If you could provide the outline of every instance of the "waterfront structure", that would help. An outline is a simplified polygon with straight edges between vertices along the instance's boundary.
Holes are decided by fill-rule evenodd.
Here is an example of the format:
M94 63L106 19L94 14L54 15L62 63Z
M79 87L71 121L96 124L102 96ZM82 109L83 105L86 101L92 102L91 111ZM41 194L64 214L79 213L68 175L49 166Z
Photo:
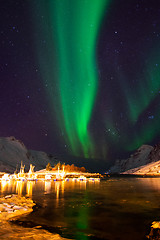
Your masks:
M25 180L26 176L25 175L25 171L24 173L25 164L24 166L21 160L21 164L20 171L18 174L17 180Z
M31 163L30 166L30 168L28 173L25 173L24 169L25 167L21 161L20 171L18 174L14 173L15 174L7 174L5 173L3 174L1 179L4 180L22 180L22 181L26 180L30 181L35 180L48 180L46 181L52 180L57 181L61 181L66 180L64 181L69 181L69 179L72 179L72 181L92 181L96 180L98 181L101 179L98 177L102 176L98 173L92 173L80 172L73 171L75 172L65 171L65 165L63 165L63 168L62 171L58 165L58 170L54 169L50 170L43 169L39 171L34 172L35 165L34 167Z
M30 166L30 168L28 173L27 176L27 180L36 180L37 178L37 174L34 173L34 171L35 165L34 167L31 163Z

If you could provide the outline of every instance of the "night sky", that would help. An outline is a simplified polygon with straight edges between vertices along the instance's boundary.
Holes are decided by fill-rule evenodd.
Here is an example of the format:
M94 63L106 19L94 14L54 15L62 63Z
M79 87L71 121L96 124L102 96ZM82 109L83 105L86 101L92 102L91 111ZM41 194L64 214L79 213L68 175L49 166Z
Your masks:
M1 50L0 59L0 137L14 136L22 141L29 149L40 150L62 156L80 158L97 159L107 165L112 163L116 158L128 157L130 153L143 144L154 144L160 142L160 1L156 0L30 0L1 0L0 15L1 20L0 37Z

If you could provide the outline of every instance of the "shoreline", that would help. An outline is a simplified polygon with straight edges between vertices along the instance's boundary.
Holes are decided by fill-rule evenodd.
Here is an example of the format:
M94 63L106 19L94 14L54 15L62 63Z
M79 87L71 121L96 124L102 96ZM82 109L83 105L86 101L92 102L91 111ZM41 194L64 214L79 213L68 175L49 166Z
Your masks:
M0 239L4 240L5 239L20 239L27 240L32 239L37 240L41 239L48 240L46 239L56 240L60 240L67 239L62 237L58 234L51 233L45 229L41 228L43 226L28 227L24 227L13 223L17 220L23 215L27 215L31 212L33 211L33 206L35 206L36 205L31 198L28 198L13 194L12 195L8 195L4 197L0 198Z

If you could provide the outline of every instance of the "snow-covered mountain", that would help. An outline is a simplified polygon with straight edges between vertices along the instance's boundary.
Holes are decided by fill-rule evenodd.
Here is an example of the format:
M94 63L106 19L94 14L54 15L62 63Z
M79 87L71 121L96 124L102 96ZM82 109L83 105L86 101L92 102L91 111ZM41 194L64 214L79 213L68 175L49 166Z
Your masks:
M53 167L57 160L51 155L44 152L32 150L28 150L24 144L19 140L14 137L0 137L0 171L5 171L14 172L17 166L20 167L21 161L26 165L25 169L28 170L31 163L35 166L35 170L39 170L46 167L46 166L49 161ZM117 160L110 170L111 173L117 173L140 174L153 174L160 173L160 144L158 144L153 147L149 145L143 145L133 154L127 159L123 160Z
M110 170L111 173L119 173L126 172L128 170L140 167L141 166L143 166L153 161L154 160L150 158L152 151L154 151L154 148L152 146L148 145L142 145L138 150L127 159L123 160L116 160L115 164Z
M142 166L128 170L122 173L125 174L129 174L144 175L159 175L160 173L160 160L158 161L149 163L143 166Z
M31 163L35 166L35 170L38 170L45 167L49 161L53 167L55 161L54 157L51 155L49 155L44 152L36 151L32 150L28 150L22 142L14 137L1 137L0 140L0 171L8 171L12 172L15 171L17 166L19 167L22 160L24 165L25 163L26 169L29 169L30 162Z
M155 145L148 156L148 163L142 166L139 166L135 168L130 169L122 173L127 174L131 174L148 175L160 175L160 143L156 145Z

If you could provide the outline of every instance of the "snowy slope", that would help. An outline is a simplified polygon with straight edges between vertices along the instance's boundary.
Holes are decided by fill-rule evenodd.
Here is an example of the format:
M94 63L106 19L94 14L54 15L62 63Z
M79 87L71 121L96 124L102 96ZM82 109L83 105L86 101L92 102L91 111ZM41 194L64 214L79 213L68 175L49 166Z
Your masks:
M17 164L19 168L21 162L22 160L24 165L25 163L27 169L29 168L29 164L31 163L36 166L35 170L41 169L42 167L44 168L47 164L49 162L52 164L50 165L54 165L54 159L52 156L48 156L46 153L42 152L35 151L31 150L28 150L22 142L16 139L14 138L16 137L1 137L0 140L0 171L10 171L12 172L16 170L16 168Z
M160 160L155 162L154 162L146 164L146 165L136 168L128 170L128 171L123 172L123 174L131 174L146 175L159 175L160 173Z
M160 175L160 144L156 144L153 148L148 157L148 164L143 164L143 166L140 166L136 168L133 168L122 173L127 174L139 174L146 175L144 174L149 175Z
M114 166L112 168L111 166L110 172L113 173L121 173L126 171L130 169L136 168L147 164L150 162L150 157L149 159L150 154L153 149L153 147L148 145L142 145L138 150L127 159L123 160L118 160L116 161Z

